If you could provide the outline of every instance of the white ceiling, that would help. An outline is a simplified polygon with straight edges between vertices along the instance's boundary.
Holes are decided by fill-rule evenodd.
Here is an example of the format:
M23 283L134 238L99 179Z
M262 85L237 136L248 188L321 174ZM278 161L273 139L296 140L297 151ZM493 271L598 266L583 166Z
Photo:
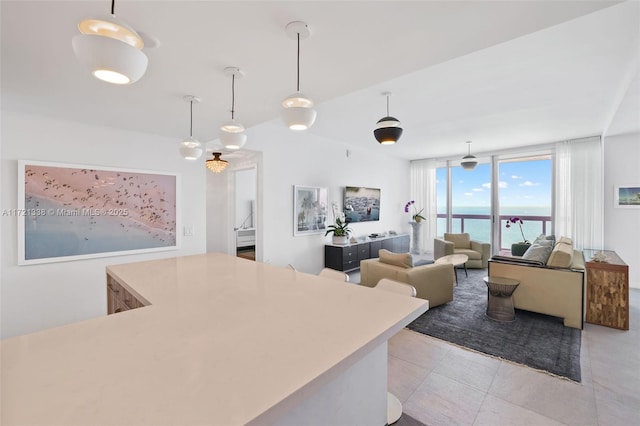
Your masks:
M189 108L182 98L186 94L198 95L204 101L194 107L194 136L204 141L216 138L218 125L230 118L231 82L221 71L228 66L239 66L247 75L236 83L236 117L248 127L279 118L281 100L295 90L296 43L285 35L284 28L289 21L302 20L310 25L313 37L301 42L301 90L315 100L319 117L310 132L355 146L382 150L397 157L411 159L466 154L466 140L473 140L472 153L605 133L624 95L636 97L640 39L640 3L634 0L623 3L608 1L354 1L277 2L265 1L116 1L116 15L137 29L160 40L160 47L145 50L149 58L149 69L141 80L130 86L113 86L89 76L74 57L70 44L80 18L109 13L109 0L92 1L1 1L1 84L3 109L68 119L162 135L178 141L189 134ZM380 147L371 134L376 121L385 115L385 99L379 93L392 90L391 114L401 120L405 131L398 145ZM633 111L619 127L638 130L640 121Z

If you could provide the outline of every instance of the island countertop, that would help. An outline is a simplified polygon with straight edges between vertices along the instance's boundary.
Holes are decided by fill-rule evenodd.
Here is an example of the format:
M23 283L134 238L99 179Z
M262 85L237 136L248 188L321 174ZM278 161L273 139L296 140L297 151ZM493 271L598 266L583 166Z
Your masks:
M385 343L392 335L428 309L428 302L218 253L207 254L109 266L106 273L151 305L145 307L0 341L2 383L1 424L243 424L276 418L342 373L375 347Z

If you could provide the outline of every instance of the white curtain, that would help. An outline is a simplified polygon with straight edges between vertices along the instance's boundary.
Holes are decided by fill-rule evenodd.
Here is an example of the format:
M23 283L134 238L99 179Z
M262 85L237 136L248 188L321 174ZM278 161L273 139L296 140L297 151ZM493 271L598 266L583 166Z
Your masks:
M432 159L410 161L410 189L411 199L416 201L414 205L419 209L425 208L422 214L426 219L421 228L421 251L433 253L433 241L436 235L436 223L437 219L436 202L436 160Z
M564 236L572 238L575 248L580 249L588 248L599 249L603 246L603 161L601 137L588 138L561 142L556 144L555 168L555 207L554 230L557 237Z

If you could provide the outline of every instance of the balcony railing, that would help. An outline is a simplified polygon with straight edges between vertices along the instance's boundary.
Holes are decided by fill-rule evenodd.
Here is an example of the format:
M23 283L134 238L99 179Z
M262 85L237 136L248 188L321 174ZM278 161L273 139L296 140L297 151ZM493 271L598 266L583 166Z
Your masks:
M467 232L471 234L472 239L484 241L491 241L491 230L492 216L479 214L452 214L452 232ZM518 215L524 221L523 230L527 238L533 239L541 233L547 235L547 229L550 229L552 216L534 216ZM498 237L500 242L500 250L510 249L511 242L503 242L503 228L505 228L506 221L515 215L499 215ZM438 219L446 219L447 215L442 213L436 215ZM487 221L483 226L479 226L477 222L470 222L478 220ZM438 227L438 234L442 234L443 230ZM501 246L509 244L506 248ZM517 235L520 237L519 229ZM522 239L518 237L518 242Z

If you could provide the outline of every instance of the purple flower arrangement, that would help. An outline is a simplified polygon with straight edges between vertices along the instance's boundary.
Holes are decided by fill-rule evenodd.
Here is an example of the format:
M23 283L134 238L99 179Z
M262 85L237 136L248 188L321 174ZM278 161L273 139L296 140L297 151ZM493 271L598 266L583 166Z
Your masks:
M426 219L425 217L421 215L424 209L420 209L418 212L416 205L415 207L415 200L408 201L405 205L404 210L407 214L412 206L413 208L414 214L412 215L412 219L417 222L419 222Z
M514 224L512 225L518 224L521 234L523 238L523 243L529 243L529 242L524 235L522 228L523 221L521 218L517 217L513 217L506 220L506 228L510 228L512 224Z

